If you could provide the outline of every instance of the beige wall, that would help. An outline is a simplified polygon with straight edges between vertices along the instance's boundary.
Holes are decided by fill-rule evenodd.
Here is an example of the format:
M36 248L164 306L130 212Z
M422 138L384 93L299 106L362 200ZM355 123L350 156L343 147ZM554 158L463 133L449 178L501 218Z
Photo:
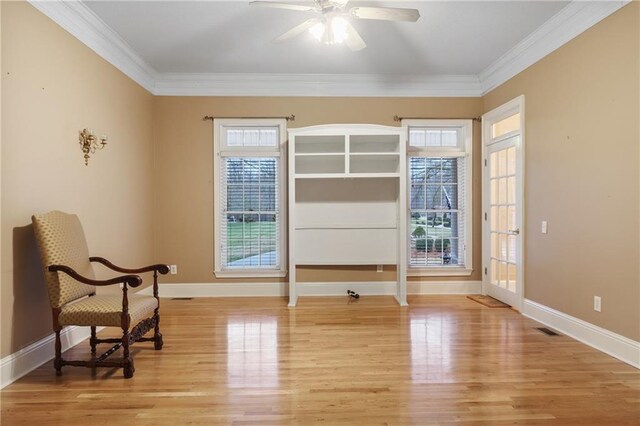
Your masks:
M640 337L640 238L639 184L640 106L640 26L640 4L633 2L485 96L483 110L488 111L521 94L525 94L526 148L526 209L525 297L638 341ZM602 296L602 313L593 311L593 295ZM540 234L541 220L549 221L549 234Z
M52 332L50 309L30 221L31 214L57 209L79 214L85 228L91 252L125 265L140 265L151 261L152 245L152 227L150 221L152 213L152 96L26 2L1 2L2 18L2 200L1 341L0 356L5 356ZM84 127L90 127L109 136L108 146L94 155L86 168L78 142L78 131Z
M471 118L480 115L483 102L478 98L361 98L275 97L155 97L154 124L156 201L154 205L155 230L154 257L178 265L179 275L164 277L165 281L187 283L231 282L235 280L217 280L213 274L213 177L212 166L213 150L211 121L201 121L205 115L224 117L296 116L289 128L334 123L370 123L386 125L398 125L393 119L394 115L413 117ZM341 267L337 268L300 268L298 280L303 281L382 281L395 279L395 268L388 268L382 273L375 273L375 267ZM474 179L474 274L470 277L455 277L456 280L480 280L480 208L480 151L479 126L475 125L474 142L475 168ZM266 282L278 279L259 279L254 281Z

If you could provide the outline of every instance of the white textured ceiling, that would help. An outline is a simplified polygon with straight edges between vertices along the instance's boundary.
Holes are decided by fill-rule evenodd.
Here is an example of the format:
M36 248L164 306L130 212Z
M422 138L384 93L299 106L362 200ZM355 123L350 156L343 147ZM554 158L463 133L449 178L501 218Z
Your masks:
M562 9L568 2L544 1L488 1L466 2L459 1L383 2L356 1L360 5L407 7L419 9L422 17L417 23L398 23L374 21L356 21L354 25L369 46L361 52L350 52L346 46L325 46L312 39L308 34L282 44L273 44L271 40L312 15L308 13L252 7L245 1L126 1L90 1L86 3L103 21L115 31L159 73L270 73L325 74L446 75L476 75Z

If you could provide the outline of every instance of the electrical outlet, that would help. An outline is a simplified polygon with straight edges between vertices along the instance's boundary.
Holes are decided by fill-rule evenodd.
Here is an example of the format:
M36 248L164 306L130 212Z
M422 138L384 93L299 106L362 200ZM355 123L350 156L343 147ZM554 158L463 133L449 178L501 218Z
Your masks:
M177 274L177 265L170 265L170 274L174 275Z
M542 221L541 224L541 230L542 234L547 234L548 232L548 226L547 221Z
M383 272L383 265L377 265L377 271L378 273Z
M601 297L599 296L594 296L594 310L598 312L601 312Z

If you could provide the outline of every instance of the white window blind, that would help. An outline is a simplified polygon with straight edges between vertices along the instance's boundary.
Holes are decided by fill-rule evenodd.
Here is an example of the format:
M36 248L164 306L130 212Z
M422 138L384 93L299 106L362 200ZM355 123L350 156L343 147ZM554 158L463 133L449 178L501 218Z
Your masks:
M414 147L435 147L454 148L459 146L460 140L459 134L461 130L453 128L455 129L420 128L410 128L409 146Z
M238 157L222 157L221 162L221 204L223 208L221 222L221 255L222 265L224 269L243 268L279 268L280 250L279 189L278 168L279 158L269 157L260 158Z
M410 247L409 260L410 266L464 266L465 253L464 230L465 204L465 169L464 158L426 157L410 157L409 163L410 183Z
M226 128L226 147L277 147L277 128Z

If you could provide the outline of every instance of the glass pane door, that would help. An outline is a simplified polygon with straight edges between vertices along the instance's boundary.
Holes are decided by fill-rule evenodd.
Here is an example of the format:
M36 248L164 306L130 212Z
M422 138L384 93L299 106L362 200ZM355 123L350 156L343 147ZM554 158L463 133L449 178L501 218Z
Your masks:
M488 157L486 186L488 184L488 206L487 217L489 236L489 262L487 266L487 271L490 295L512 305L518 288L518 257L520 232L519 225L518 197L517 148L519 136L515 136L489 146L487 150Z
M524 96L520 96L482 115L482 140L484 163L482 183L484 220L483 225L483 294L487 294L510 305L517 310L521 310L524 298L524 274L523 251L525 230L523 221L524 201Z

